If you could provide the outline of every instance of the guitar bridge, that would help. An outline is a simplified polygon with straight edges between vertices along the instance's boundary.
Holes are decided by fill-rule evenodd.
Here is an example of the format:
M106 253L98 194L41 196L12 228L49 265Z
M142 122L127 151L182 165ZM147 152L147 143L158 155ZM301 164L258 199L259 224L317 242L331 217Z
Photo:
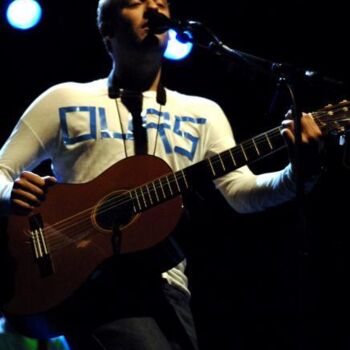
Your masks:
M29 217L30 233L31 241L33 249L35 259L38 266L41 277L46 277L54 273L53 265L46 242L44 232L44 227L42 218L40 214L36 214Z

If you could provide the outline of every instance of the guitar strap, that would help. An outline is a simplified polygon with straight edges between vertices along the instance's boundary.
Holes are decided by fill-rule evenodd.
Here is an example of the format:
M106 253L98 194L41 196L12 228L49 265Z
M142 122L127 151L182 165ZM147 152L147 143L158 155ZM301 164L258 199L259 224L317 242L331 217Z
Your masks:
M123 93L122 99L123 103L127 106L132 115L132 119L134 140L134 150L136 155L144 154L148 154L148 148L147 131L146 126L147 125L143 126L142 110L143 100L143 96L141 92L136 93L131 95L127 94L125 97Z
M113 68L108 77L108 94L110 98L115 99L119 98L120 96L123 103L127 108L132 115L132 119L134 140L134 150L136 155L143 154L148 154L148 148L147 131L146 126L143 125L142 111L143 103L143 97L142 92L129 91L125 90L121 94L119 86L118 79L114 73L114 69ZM160 106L160 107L166 104L166 91L163 85L160 83L158 86L156 98L157 102Z

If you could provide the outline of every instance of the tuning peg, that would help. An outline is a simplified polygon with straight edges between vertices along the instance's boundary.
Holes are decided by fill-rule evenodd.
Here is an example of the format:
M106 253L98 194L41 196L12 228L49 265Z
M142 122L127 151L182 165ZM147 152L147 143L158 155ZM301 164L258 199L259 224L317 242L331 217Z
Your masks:
M344 107L344 110L347 110L347 108L349 105L349 101L347 100L343 100L338 104L342 107Z

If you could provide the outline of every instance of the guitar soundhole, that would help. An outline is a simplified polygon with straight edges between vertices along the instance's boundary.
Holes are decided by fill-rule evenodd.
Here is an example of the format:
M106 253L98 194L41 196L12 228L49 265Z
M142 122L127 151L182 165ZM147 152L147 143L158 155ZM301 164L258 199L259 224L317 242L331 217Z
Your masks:
M94 213L95 217L95 221L98 226L104 230L110 231L117 227L118 228L124 226L131 221L133 215L132 206L132 202L128 194L124 194L119 192L120 193L114 193L107 196L100 201L97 206Z

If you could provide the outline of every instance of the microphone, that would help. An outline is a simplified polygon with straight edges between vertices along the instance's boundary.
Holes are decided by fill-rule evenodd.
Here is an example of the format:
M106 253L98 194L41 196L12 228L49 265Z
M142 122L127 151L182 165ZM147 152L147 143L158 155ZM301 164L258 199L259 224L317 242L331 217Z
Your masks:
M191 41L191 36L184 31L191 29L190 21L186 21L184 22L176 20L173 20L157 11L149 11L145 16L148 20L148 26L150 30L153 34L161 34L169 30L169 29L173 29L177 32L179 40L185 43Z

